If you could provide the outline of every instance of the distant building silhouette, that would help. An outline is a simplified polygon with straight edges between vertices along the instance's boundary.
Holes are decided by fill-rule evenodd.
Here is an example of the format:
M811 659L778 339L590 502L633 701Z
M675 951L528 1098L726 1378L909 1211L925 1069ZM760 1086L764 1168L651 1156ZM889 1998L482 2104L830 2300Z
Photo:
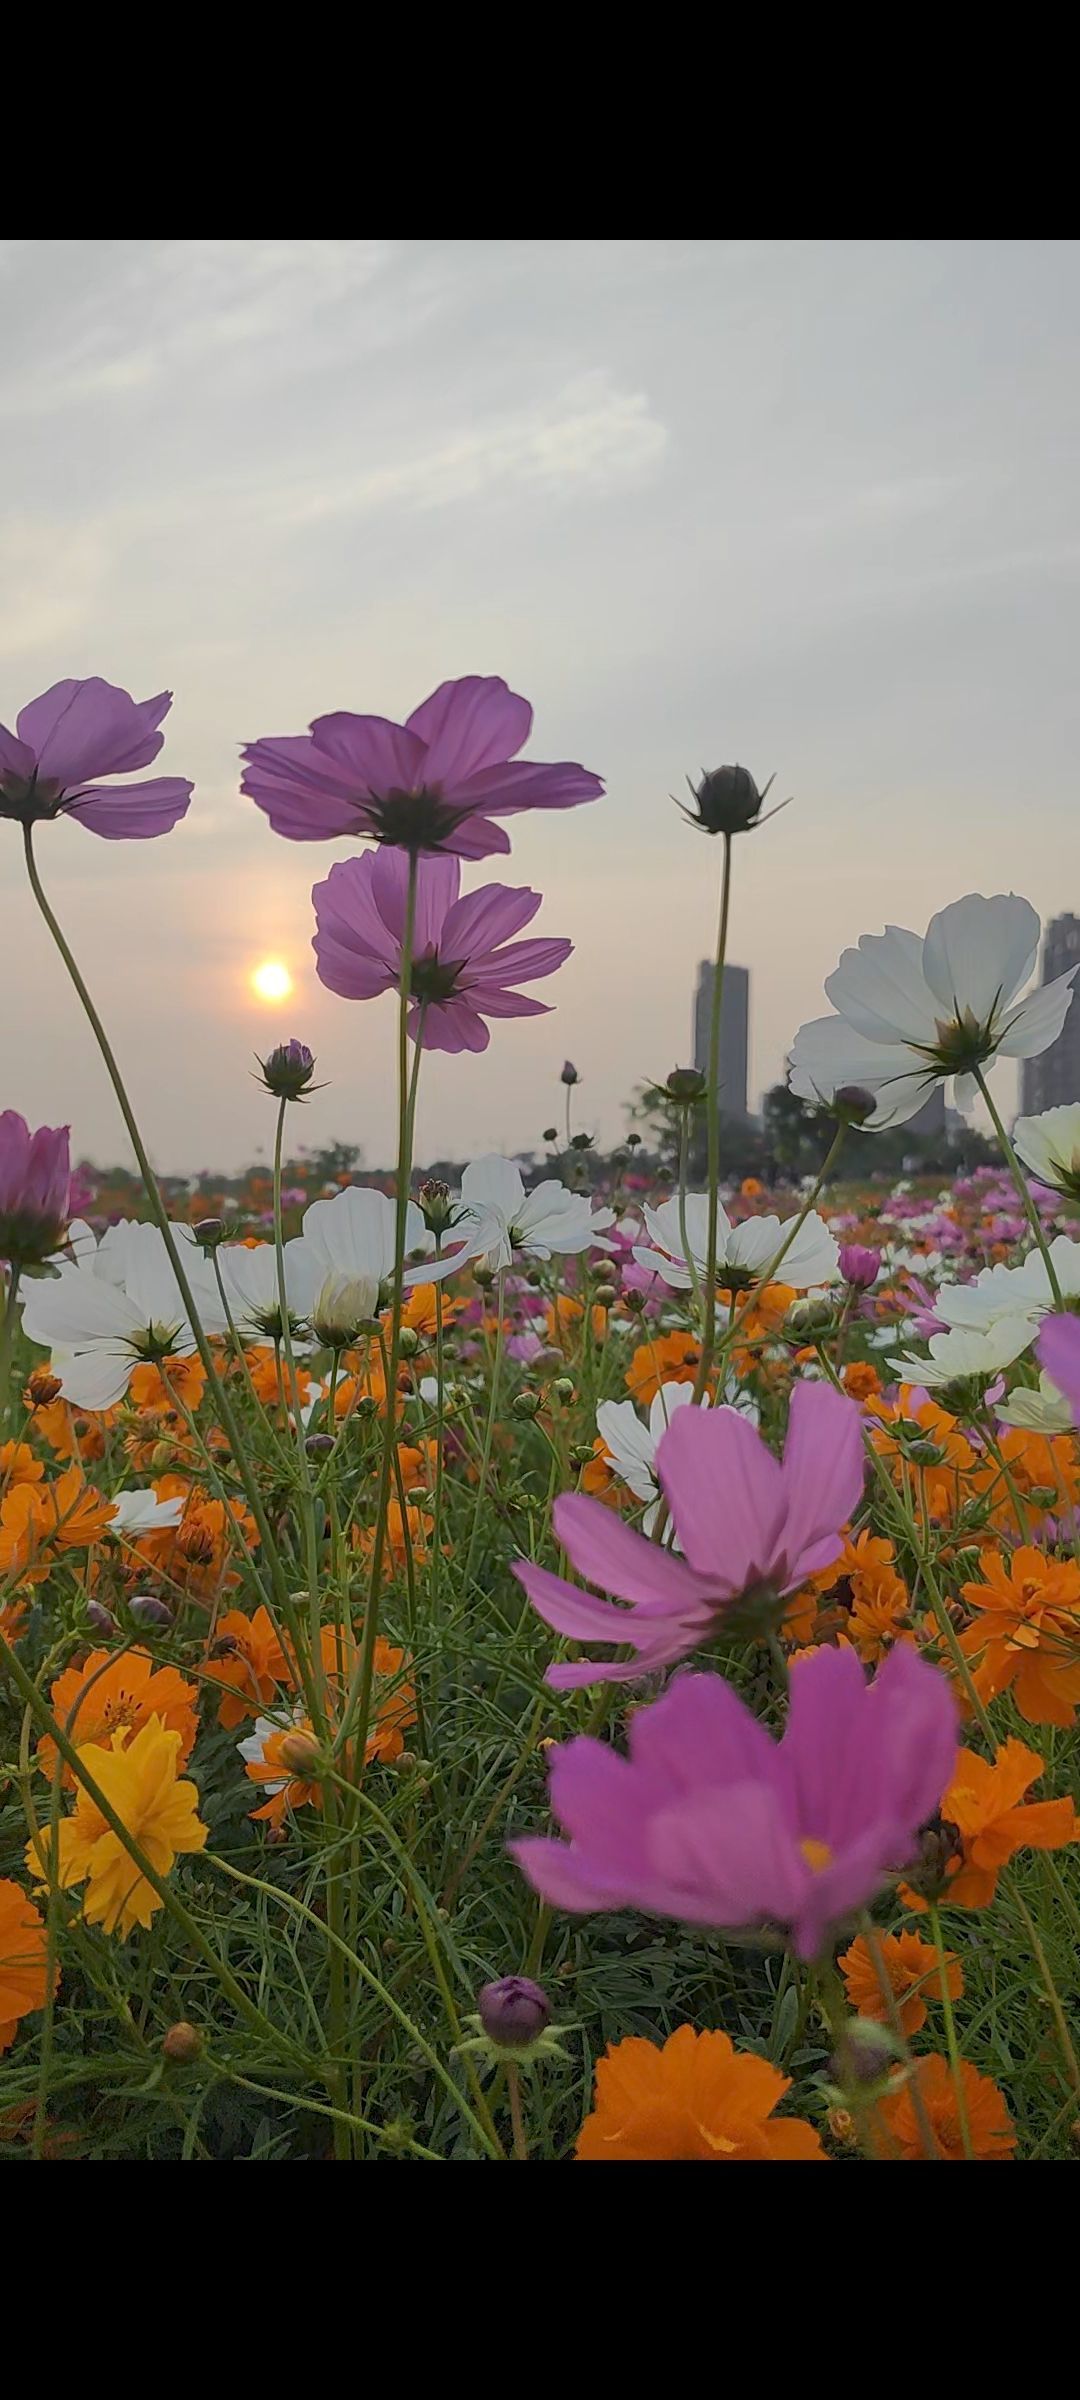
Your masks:
M1062 1030L1055 1042L1039 1056L1021 1061L1021 1114L1036 1114L1051 1107L1080 1101L1080 999L1074 996ZM1080 963L1080 918L1070 912L1048 921L1043 944L1041 981L1044 985Z
M945 1103L945 1088L943 1083L938 1083L913 1117L907 1120L906 1131L920 1137L945 1135L947 1115Z
M723 976L719 1078L719 1106L721 1114L744 1122L748 1117L748 1066L749 970L739 966L725 965ZM706 1074L709 1066L710 1026L715 970L712 961L700 965L694 1005L694 1066Z

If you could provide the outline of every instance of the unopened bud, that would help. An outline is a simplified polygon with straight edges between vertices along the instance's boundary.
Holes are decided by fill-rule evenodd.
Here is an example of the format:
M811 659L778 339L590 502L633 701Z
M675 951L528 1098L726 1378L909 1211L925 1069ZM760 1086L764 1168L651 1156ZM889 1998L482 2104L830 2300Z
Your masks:
M474 1265L473 1272L474 1280L481 1290L485 1291L491 1288L496 1280L495 1271L482 1263Z
M189 2064L198 2059L204 2049L204 2035L187 2020L179 2020L168 2028L162 2040L162 2052L172 2062L178 2064Z
M87 1605L86 1613L88 1622L95 1631L103 1635L109 1635L115 1631L115 1621L111 1613L102 1603L95 1599L90 1599Z
M875 1095L863 1087L848 1085L835 1089L830 1112L841 1122L857 1127L865 1123L874 1112L876 1105Z
M566 1376L560 1376L555 1379L551 1386L552 1393L562 1401L571 1401L574 1397L576 1387L572 1379Z
M618 1297L617 1289L614 1285L604 1282L596 1286L592 1295L594 1304L603 1309L607 1310L614 1306Z
M311 1083L315 1065L314 1055L306 1045L295 1038L277 1046L261 1064L262 1076L265 1087L274 1097L286 1100L298 1100Z
M570 1146L572 1150L579 1152L588 1150L593 1146L594 1136L586 1132L578 1132L571 1136Z
M415 1358L421 1347L421 1339L415 1328L405 1325L400 1328L399 1335L399 1354L406 1359Z
M458 1213L457 1209L452 1201L449 1186L438 1179L428 1179L420 1184L417 1199L427 1229L437 1237L452 1226Z
M166 1626L172 1623L172 1611L164 1600L152 1595L141 1594L133 1597L129 1603L130 1613L138 1624L149 1627Z
M570 1087L577 1085L581 1079L575 1065L570 1060L566 1060L560 1072L560 1080L565 1086Z
M308 1780L313 1776L320 1763L321 1757L319 1746L311 1733L299 1729L285 1735L279 1747L279 1756L282 1764L293 1774Z
M364 1328L374 1322L378 1306L379 1290L377 1279L366 1275L351 1276L339 1271L331 1271L323 1280L311 1311L311 1330L320 1346L338 1352L351 1346Z
M327 1457L331 1454L335 1446L334 1437L327 1433L317 1433L306 1436L305 1449L308 1455L316 1459Z
M525 2049L542 2034L550 2021L551 2007L546 1993L539 1984L526 1977L510 1976L484 1985L478 1996L478 2011L484 2032L496 2046L510 2050Z
M674 1068L669 1074L665 1084L659 1088L674 1106L684 1107L693 1105L704 1099L707 1088L707 1079L703 1072L693 1067Z
M209 1217L196 1223L193 1229L195 1240L205 1248L213 1248L224 1239L226 1231L225 1221L219 1217Z
M62 1386L60 1380L44 1368L36 1368L30 1375L23 1395L26 1406L32 1411L52 1405L61 1396Z
M544 1129L542 1138L545 1142L550 1143L556 1141L558 1137L558 1128L553 1126Z
M514 1397L511 1404L512 1414L519 1418L528 1419L536 1416L541 1404L541 1397L536 1391L526 1388L518 1392Z
M760 792L754 778L747 769L738 764L723 766L704 775L698 785L688 784L696 807L694 811L683 809L683 813L702 830L712 835L721 833L731 835L754 828L773 777Z

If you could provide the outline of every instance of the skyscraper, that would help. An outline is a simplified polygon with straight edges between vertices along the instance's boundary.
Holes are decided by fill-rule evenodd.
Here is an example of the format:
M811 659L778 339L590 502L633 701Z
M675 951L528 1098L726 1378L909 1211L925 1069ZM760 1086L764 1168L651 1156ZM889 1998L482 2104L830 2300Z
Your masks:
M1062 1030L1055 1042L1039 1056L1021 1061L1021 1114L1035 1114L1054 1106L1080 1101L1080 999L1075 993ZM1043 942L1041 982L1046 984L1080 963L1080 918L1070 912L1048 921Z
M748 1056L749 970L739 966L725 965L723 976L719 1078L719 1107L722 1115L745 1121L748 1115ZM707 1075L709 1064L710 1026L715 970L712 961L700 965L694 1005L694 1066Z

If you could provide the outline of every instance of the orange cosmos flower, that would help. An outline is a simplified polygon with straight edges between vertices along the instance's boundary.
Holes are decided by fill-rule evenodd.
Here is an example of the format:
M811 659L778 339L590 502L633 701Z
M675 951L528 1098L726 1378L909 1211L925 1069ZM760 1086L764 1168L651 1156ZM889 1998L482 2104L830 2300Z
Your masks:
M129 1397L135 1407L177 1415L177 1402L191 1414L196 1414L205 1389L206 1371L198 1355L168 1357L159 1365L153 1362L142 1362L135 1367L130 1378Z
M294 1365L291 1375L284 1357L278 1358L270 1347L259 1346L245 1353L246 1360L255 1394L265 1407L274 1411L288 1409L294 1413L307 1404L310 1397L311 1376L305 1367Z
M10 1441L0 1445L0 1488L20 1483L36 1483L41 1481L44 1475L44 1465L35 1456L29 1445L20 1441Z
M28 1613L28 1603L20 1598L14 1600L0 1603L0 1631L9 1643L14 1643L22 1633Z
M858 1402L863 1403L880 1395L882 1388L881 1379L875 1366L870 1361L854 1361L843 1370L842 1381L846 1392Z
M155 1480L153 1488L159 1501L183 1496L186 1505L177 1526L163 1527L144 1534L128 1554L136 1569L159 1575L173 1587L205 1603L222 1590L233 1587L241 1578L228 1562L236 1543L253 1550L259 1538L253 1517L242 1503L231 1499L228 1503L210 1497L203 1487L190 1484L184 1477L167 1474Z
M900 1423L917 1425L922 1436L944 1453L940 1463L920 1467L917 1476L908 1468L917 1515L921 1517L921 1493L925 1488L927 1507L932 1521L955 1518L964 1502L980 1458L960 1431L955 1418L932 1400L913 1406L913 1387L904 1385L892 1407L872 1397L864 1403L876 1426L870 1435L875 1449L885 1458L898 1485L903 1483L905 1470L901 1449L892 1428Z
M229 1611L218 1620L216 1649L203 1671L206 1680L222 1688L218 1721L229 1730L274 1698L277 1687L289 1680L289 1668L275 1629L265 1607L260 1605L251 1617L238 1610Z
M40 1913L28 1894L14 1881L0 1880L0 2053L11 2046L20 2018L44 2006L47 1996L47 1929ZM54 1990L59 1979L58 1971L54 1971Z
M403 1487L406 1491L431 1489L438 1450L437 1442L433 1439L427 1439L416 1445L400 1444L397 1449L397 1456Z
M544 1311L547 1341L550 1346L568 1350L572 1345L573 1337L584 1329L585 1305L571 1294L559 1294L554 1302L547 1301ZM594 1304L590 1309L590 1327L593 1338L598 1345L605 1340L607 1329L606 1311Z
M1023 1429L1002 1427L998 1442L1002 1464L988 1457L973 1480L975 1489L990 1501L992 1521L1000 1526L1015 1525L1014 1504L1005 1473L1022 1498L1039 1513L1064 1514L1080 1501L1080 1450L1068 1434L1049 1437ZM1039 1503L1032 1503L1031 1494L1040 1493Z
M177 1764L186 1764L197 1734L197 1689L170 1666L157 1667L145 1650L131 1650L117 1654L101 1649L90 1652L80 1666L67 1667L51 1684L47 1698L54 1717L78 1749L88 1744L129 1746L136 1733L154 1717L178 1735ZM37 1744L37 1763L52 1777L58 1752L52 1738L44 1734ZM62 1780L67 1788L74 1788L78 1780L65 1764Z
M249 1779L269 1790L270 1798L250 1815L279 1829L288 1813L306 1805L322 1807L322 1786L304 1773L304 1749L311 1744L313 1766L317 1757L312 1722L302 1713L284 1721L258 1716L252 1736L239 1744ZM395 1761L404 1749L404 1730L416 1722L413 1687L397 1680L406 1664L405 1652L378 1636L374 1648L374 1704L365 1747L365 1760ZM340 1718L360 1656L355 1638L334 1626L324 1626L319 1637L330 1719ZM339 1767L345 1777L356 1774L355 1746L346 1742Z
M634 1401L648 1405L665 1382L694 1383L700 1362L700 1345L694 1337L684 1332L673 1332L642 1343L634 1352L625 1376L626 1387Z
M1016 2148L1016 2130L999 2087L965 2061L959 2061L959 2075L972 2157L981 2160L1008 2160ZM963 2160L966 2156L958 2096L947 2059L933 2053L917 2061L914 2071L932 2130L938 2159ZM908 2083L897 2094L878 2103L877 2114L885 2127L879 2154L885 2158L924 2159L925 2150Z
M682 2026L661 2045L634 2036L611 2045L596 2066L595 2105L577 2137L576 2156L579 2160L650 2160L825 2159L819 2136L810 2123L798 2118L774 2119L773 2113L791 2083L763 2059L736 2051L727 2034Z
M912 1932L878 1935L878 1945L898 2010L904 2035L917 2033L927 2021L927 2001L941 1998L941 1975L937 1949ZM849 2004L860 2015L886 2024L888 2013L867 1943L860 1935L838 1960ZM950 1998L959 1998L963 1989L962 1965L953 1953L945 1953L946 1987Z
M408 1505L403 1515L399 1500L391 1498L387 1506L384 1556L388 1554L396 1566L404 1567L409 1550L415 1563L426 1563L429 1556L427 1540L433 1529L434 1521L431 1515L413 1505ZM363 1555L371 1557L374 1551L376 1535L374 1527L354 1527L351 1534L351 1545Z
M50 1572L46 1553L91 1546L101 1538L111 1522L113 1504L84 1481L80 1468L72 1465L49 1484L21 1482L10 1487L0 1502L0 1573L22 1574L30 1581L40 1581Z
M764 1192L764 1187L760 1180L753 1176L746 1176L740 1184L740 1194L743 1198L756 1199L762 1197Z
M60 1397L49 1403L34 1404L33 1429L58 1456L92 1464L104 1456L106 1431L116 1422L119 1412L116 1408L93 1414L74 1410Z
M410 1288L401 1315L402 1326L414 1331L424 1343L434 1342L437 1334L437 1296L440 1288L434 1284L418 1284ZM449 1295L443 1285L441 1314L444 1330L459 1315L464 1305L464 1300ZM384 1322L389 1332L391 1312L387 1312Z
M983 1906L993 1899L999 1870L1022 1848L1054 1850L1080 1840L1080 1821L1070 1798L1022 1805L1025 1793L1046 1769L1044 1759L1013 1737L996 1750L994 1764L966 1748L959 1751L954 1778L941 1803L941 1816L957 1827L963 1842L963 1856L948 1886L947 1903L970 1909Z
M153 1715L125 1749L123 1733L115 1736L109 1749L88 1745L80 1754L107 1800L160 1877L169 1874L178 1854L202 1850L209 1832L197 1816L198 1796L194 1783L176 1778L180 1735ZM58 1825L56 1872L61 1889L86 1884L82 1910L85 1920L125 1939L135 1924L146 1927L164 1904L88 1794L80 1787L73 1812ZM27 1863L47 1885L51 1830L43 1826L27 1847Z
M1080 1696L1080 1566L1024 1544L1006 1558L998 1551L984 1551L980 1562L985 1581L964 1583L963 1596L977 1619L960 1637L960 1646L975 1663L975 1684L981 1698L990 1699L1011 1687L1018 1711L1031 1724L1073 1725Z

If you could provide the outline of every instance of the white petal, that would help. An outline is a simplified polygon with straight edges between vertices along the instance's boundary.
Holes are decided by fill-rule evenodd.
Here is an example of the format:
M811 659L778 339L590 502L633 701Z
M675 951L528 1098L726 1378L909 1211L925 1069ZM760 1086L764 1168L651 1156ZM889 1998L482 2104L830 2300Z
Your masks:
M971 893L935 914L927 930L923 955L923 971L944 1017L962 1019L968 1010L979 1024L988 1024L1031 976L1037 957L1040 929L1040 917L1028 901L1014 894L987 897Z

